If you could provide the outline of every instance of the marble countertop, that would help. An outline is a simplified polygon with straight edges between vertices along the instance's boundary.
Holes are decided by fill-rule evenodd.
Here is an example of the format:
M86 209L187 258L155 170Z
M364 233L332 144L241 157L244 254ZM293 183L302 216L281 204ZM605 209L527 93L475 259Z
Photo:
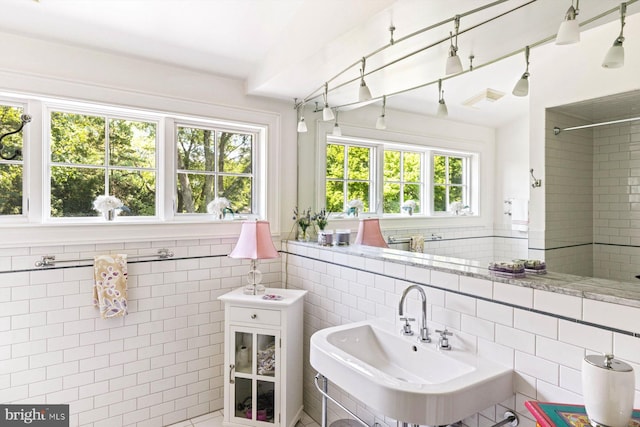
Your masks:
M357 245L324 247L314 243L291 241L287 244L294 244L322 251L331 251L336 253L420 267L424 267L434 270L506 283L517 286L532 288L595 300L636 307L640 307L640 283L626 282L551 272L539 275L529 274L522 278L510 278L493 275L486 266L477 261L467 260L458 258L409 252L400 250Z

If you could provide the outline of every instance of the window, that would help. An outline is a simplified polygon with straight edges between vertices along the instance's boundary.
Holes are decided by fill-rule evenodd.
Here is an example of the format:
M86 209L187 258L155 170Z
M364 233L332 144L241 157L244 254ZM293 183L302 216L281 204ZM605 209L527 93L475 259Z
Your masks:
M455 210L460 210L463 206L468 205L469 196L468 173L468 157L439 154L433 154L433 195L434 193L433 208L434 212L445 212ZM453 203L458 203L457 209L452 208Z
M22 154L16 153L15 149L21 150L23 146L23 131L14 134L5 136L1 143L4 147L1 154L8 159L0 157L0 215L17 216L24 214L23 181L23 175L24 167ZM20 118L23 113L23 108L18 106L2 103L0 106L0 135L4 135L18 129L22 123Z
M343 143L326 143L326 208L328 212L345 212L348 208L348 202L357 198L363 203L365 212L370 211L371 193L373 189L372 162L374 149L370 147Z
M446 213L460 213L469 214L474 211L470 206L477 190L471 188L472 177L471 170L472 164L476 164L478 156L473 153L466 153L447 151L423 145L404 143L375 141L355 138L330 136L324 148L326 154L324 199L327 212L348 212L348 202L354 199L360 199L364 205L364 212L375 212L391 216L409 215L436 216Z
M122 200L126 208L122 214L143 217L156 216L157 182L157 123L129 118L114 117L109 115L62 111L51 111L50 116L50 217L93 217L97 215L91 203L99 195L113 195Z
M223 197L230 201L231 209L238 213L256 213L255 205L254 164L256 134L203 127L185 126L177 126L176 144L177 148L177 213L206 213L207 204L215 198Z
M412 210L413 213L421 213L420 206L423 192L422 179L422 162L423 156L421 152L417 152L388 149L384 149L383 213L401 213L402 204L411 200L415 202L415 206Z

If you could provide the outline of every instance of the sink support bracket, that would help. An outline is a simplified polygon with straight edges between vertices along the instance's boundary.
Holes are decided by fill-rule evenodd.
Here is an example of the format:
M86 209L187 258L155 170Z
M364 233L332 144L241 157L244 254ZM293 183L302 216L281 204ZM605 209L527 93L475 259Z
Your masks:
M365 427L372 427L363 420L339 402L333 398L328 394L328 382L326 377L319 373L317 373L314 380L316 387L322 396L322 420L321 427L327 427L327 404L329 400L335 404L347 413L357 421ZM319 380L323 384L321 385L319 384Z
M317 389L322 395L322 412L321 427L327 427L327 408L329 400L335 404L365 427L372 427L363 420L343 405L328 394L328 379L319 373L317 373L314 379L315 385ZM515 412L509 410L504 413L504 419L490 427L501 427L508 424L512 427L517 427L519 423L519 418ZM398 423L398 426L407 427L410 425L406 423Z

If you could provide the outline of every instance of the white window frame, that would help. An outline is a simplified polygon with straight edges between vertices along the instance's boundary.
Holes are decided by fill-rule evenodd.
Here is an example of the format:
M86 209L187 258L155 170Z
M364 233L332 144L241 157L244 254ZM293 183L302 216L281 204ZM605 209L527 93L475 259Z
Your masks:
M0 159L3 164L10 164L21 165L23 174L22 179L22 213L18 215L0 215L0 223L6 223L25 222L29 214L29 172L29 149L30 145L28 142L30 139L29 130L31 123L27 123L22 130L22 156L22 160L8 160ZM0 104L11 107L22 108L22 114L30 114L28 100L16 98L7 98L0 96Z
M447 158L447 166L448 164L448 158L453 157L463 159L463 169L462 184L453 184L445 181L445 196L446 207L445 211L435 211L435 199L431 196L430 205L431 211L433 216L437 216L450 215L449 190L450 186L462 187L462 200L464 204L469 206L473 209L472 197L471 172L473 153L452 152L440 150L434 150L430 152L430 163L431 171L429 176L431 193L434 194L434 186L443 184L436 184L433 179L434 161L435 156L442 156ZM447 171L447 181L449 178L448 169Z
M172 212L175 218L194 219L202 218L203 216L212 217L208 214L202 213L177 213L177 202L178 194L177 177L178 173L185 173L189 171L178 169L177 146L177 137L178 127L193 127L201 129L206 129L217 132L231 132L244 133L253 135L252 142L252 164L251 215L255 215L260 216L260 211L264 212L264 202L259 190L266 174L265 162L259 160L264 158L264 129L255 126L213 121L200 122L191 120L181 120L177 121L173 121L172 131L173 141L173 148L172 153L175 157L173 164L174 176L173 175ZM210 173L215 177L219 176L218 171Z
M43 186L43 218L44 222L61 223L87 223L104 222L100 216L90 217L51 217L51 168L58 165L51 161L51 115L54 111L75 114L83 114L104 117L108 120L112 119L135 120L156 123L156 142L155 161L156 185L155 216L126 216L126 222L157 221L161 216L160 211L163 204L163 197L162 184L164 180L163 162L162 155L165 149L162 121L162 117L151 112L146 112L117 108L106 105L85 104L72 102L48 102L43 105L44 125L44 142L43 155L44 159ZM110 165L103 165L97 168L108 170ZM62 166L78 166L74 164L62 164ZM116 168L126 170L125 166Z
M475 176L474 167L479 161L479 153L454 149L450 150L435 146L409 143L390 142L366 138L343 136L337 137L327 133L319 138L318 151L318 158L324 161L318 162L317 179L317 195L316 202L319 210L324 207L326 198L326 144L331 143L373 147L375 151L373 155L375 162L371 167L370 175L374 176L372 190L374 194L370 196L370 212L386 218L400 218L407 219L457 217L449 212L434 212L433 184L433 155L441 155L466 158L465 164L466 170L462 179L466 182L466 200L472 211L471 216L478 216L479 186L479 177ZM419 152L423 154L422 163L422 196L420 208L421 212L410 217L401 213L382 213L382 207L384 179L383 175L384 155L384 149L404 151ZM378 209L372 209L377 205Z
M326 202L326 184L327 180L326 173L326 148L328 144L333 144L349 146L369 148L371 150L369 158L370 163L369 168L369 210L366 212L375 212L374 207L378 206L381 202L376 183L379 180L378 173L380 161L380 156L382 145L362 140L331 136L326 141L323 145L324 147L324 164L323 181L318 185L322 187L321 195L322 199L322 207ZM346 178L335 181L343 181L343 186L347 187L349 182L363 182L360 180L350 180ZM345 210L348 202L348 194L345 188L344 197ZM345 177L348 166L348 159L345 155L345 163L344 165Z
M419 173L420 197L419 212L412 214L418 216L426 216L429 211L429 207L424 203L429 192L425 187L428 159L429 150L423 147L393 144L383 144L383 160L381 165L382 173L381 189L382 193L382 201L384 204L384 192L383 194L385 180L384 177L384 151L396 151L401 153L400 172L400 180L397 182L400 186L400 207L404 201L403 189L406 182L403 177L403 171L404 153L418 153L420 156L420 161L421 169ZM403 216L402 207L399 212L387 213L382 212L385 217L390 216ZM416 183L409 183L410 185Z

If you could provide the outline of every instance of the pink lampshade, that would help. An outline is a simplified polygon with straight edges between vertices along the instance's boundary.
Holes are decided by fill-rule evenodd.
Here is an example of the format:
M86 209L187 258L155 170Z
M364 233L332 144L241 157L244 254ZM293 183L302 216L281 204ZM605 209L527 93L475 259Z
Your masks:
M378 218L367 218L360 220L358 232L354 244L373 246L384 248L389 248L383 237L381 231Z
M229 255L230 258L251 259L267 259L279 257L279 255L272 241L270 229L268 221L247 221L242 223L241 231L236 246Z

